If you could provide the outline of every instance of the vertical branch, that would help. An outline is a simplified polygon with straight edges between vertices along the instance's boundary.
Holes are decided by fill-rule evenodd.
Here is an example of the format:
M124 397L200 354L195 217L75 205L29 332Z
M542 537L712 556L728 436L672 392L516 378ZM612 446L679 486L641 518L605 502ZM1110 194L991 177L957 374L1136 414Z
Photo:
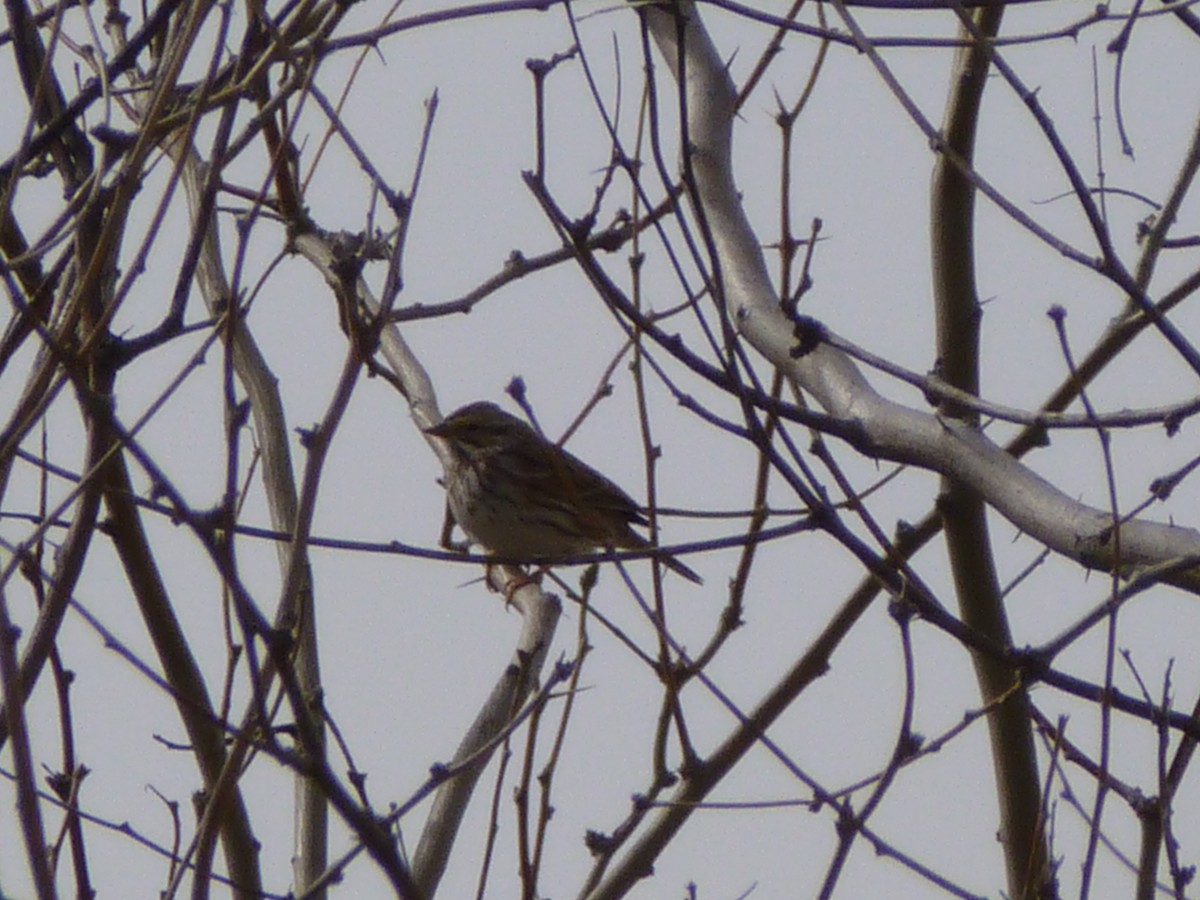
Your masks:
M988 654L971 653L984 705L996 702L988 720L1009 892L1015 898L1037 897L1050 878L1041 814L1042 803L1027 691L1014 688L1015 671ZM979 392L979 343L981 310L975 283L974 212L975 187L967 173L944 153L938 156L933 173L930 211L932 271L937 328L937 365L945 381L975 395ZM978 494L956 479L943 477L939 507L962 620L1003 647L1011 646L1012 639L991 547L984 503ZM973 158L980 109L989 67L989 55L983 42L977 40L960 48L956 55L942 129L945 146L968 166ZM975 13L978 31L990 38L998 32L1003 10L998 7ZM978 427L978 415L950 402L942 402L942 412ZM960 38L969 39L970 33L960 26Z
M25 856L39 900L53 900L55 893L37 795L37 781L26 727L24 710L26 697L16 660L15 648L19 631L9 616L6 595L0 590L0 691L13 764L17 798L16 804L21 834L25 847Z

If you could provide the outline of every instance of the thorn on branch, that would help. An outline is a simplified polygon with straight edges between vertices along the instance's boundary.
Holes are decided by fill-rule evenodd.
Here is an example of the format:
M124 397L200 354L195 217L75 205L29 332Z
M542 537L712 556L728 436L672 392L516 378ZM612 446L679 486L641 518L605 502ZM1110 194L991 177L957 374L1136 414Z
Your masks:
M1183 411L1177 411L1168 414L1164 419L1163 423L1166 433L1169 438L1175 437L1179 431L1182 424L1185 419L1185 415Z
M728 606L721 612L721 627L724 632L731 633L744 625L744 620L740 614L740 609L733 606Z
M571 675L574 670L575 664L573 661L561 658L555 662L552 679L556 681L563 682ZM590 568L599 568L594 564Z
M117 371L133 359L137 354L131 343L118 336L108 333L101 337L96 349L94 358L96 363L108 371Z
M784 110L777 113L775 117L776 124L783 130L790 130L793 126L796 120L796 112L789 110ZM779 100L778 93L775 98Z
M624 151L623 147L615 146L613 149L611 161L612 165L625 171L636 182L640 173L643 164L641 160L631 157Z
M318 437L319 428L307 428L299 426L294 429L299 438L300 444L305 449L311 449Z

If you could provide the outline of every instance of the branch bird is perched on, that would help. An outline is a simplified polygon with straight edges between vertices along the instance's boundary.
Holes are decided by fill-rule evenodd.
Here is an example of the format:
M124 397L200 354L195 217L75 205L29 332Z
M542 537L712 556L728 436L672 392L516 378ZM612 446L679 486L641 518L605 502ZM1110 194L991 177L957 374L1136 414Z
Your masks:
M446 473L447 500L456 522L469 537L500 557L539 563L584 554L600 548L644 549L654 546L630 526L648 524L638 504L618 486L562 448L551 443L524 422L488 402L476 402L460 408L425 433L444 439L456 460ZM665 553L658 558L669 568L698 585L703 580L682 562Z

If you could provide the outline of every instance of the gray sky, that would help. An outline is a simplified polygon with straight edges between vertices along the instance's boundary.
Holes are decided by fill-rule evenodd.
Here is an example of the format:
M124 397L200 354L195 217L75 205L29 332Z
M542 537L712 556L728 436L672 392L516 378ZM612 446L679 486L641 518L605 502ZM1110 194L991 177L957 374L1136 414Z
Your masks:
M559 244L519 174L533 165L532 95L525 60L561 52L572 42L562 11L492 15L400 33L366 56L342 118L393 186L408 186L428 98L436 88L440 103L406 252L402 306L456 299L499 271L513 249L532 257ZM377 810L406 801L436 762L445 761L512 652L519 617L477 581L480 567L379 554L313 550L326 705L347 739ZM795 134L791 200L797 235L817 216L824 222L804 310L844 337L917 373L934 365L928 226L929 145L862 56L836 45ZM575 267L567 263L514 282L465 315L406 323L402 332L433 377L443 412L476 398L503 401L507 380L520 374L547 433L559 435L594 389L625 338ZM1097 62L1106 183L1159 199L1173 180L1197 119L1195 37L1162 16L1135 29L1122 80L1122 105L1136 158L1122 157L1113 114L1113 23L1005 52L1040 101L1088 178L1095 178L1092 50ZM169 845L171 824L156 791L179 802L190 835L189 795L199 786L192 758L152 739L184 740L171 702L114 653L76 616L69 616L60 642L65 664L78 674L72 693L88 811ZM573 896L590 865L583 832L615 828L646 783L658 700L652 673L596 625L556 782L542 893ZM983 391L992 401L1033 408L1067 371L1046 309L1061 304L1080 357L1124 302L1111 284L1061 257L980 199L977 265L984 306ZM443 510L439 467L396 392L381 379L363 379L338 430L322 483L313 534L436 546ZM770 735L806 773L832 791L877 773L892 751L905 689L898 632L880 599L833 658L831 670L782 717ZM702 811L693 818L634 897L682 897L692 881L700 898L811 896L822 880L836 839L831 813L795 808ZM986 728L979 720L941 751L904 770L869 825L886 840L974 893L997 897L1004 887ZM746 621L706 673L735 702L751 708L829 619L861 575L857 563L827 537L809 534L764 547L747 595ZM255 298L248 321L279 380L292 429L322 418L346 351L331 293L302 259L286 258ZM995 76L985 100L977 167L1004 194L1074 246L1094 252L1067 183L1018 98ZM744 442L714 434L652 382L660 500L666 507L743 510L751 499L754 457ZM145 445L197 509L217 502L224 480L220 351L214 349L140 434ZM809 72L816 42L791 40L743 110L734 148L745 206L765 245L778 238L779 144L772 91L792 103ZM577 63L564 63L548 81L548 185L572 215L585 210L610 150ZM1195 598L1158 588L1122 613L1119 640L1156 698L1169 660L1177 708L1190 708L1200 672ZM220 583L186 530L148 516L177 608L215 693L224 677ZM1107 579L1053 558L1027 578L1008 600L1017 646L1045 641L1106 596ZM933 740L980 705L970 662L960 645L916 622L916 731ZM633 141L641 65L635 15L613 4L579 6L586 58L611 105L620 50L622 138ZM630 375L624 362L612 374L614 391L571 441L570 449L641 497L644 480ZM1095 386L1091 400L1103 410L1162 405L1195 395L1194 376L1147 334ZM291 778L263 759L245 781L270 891L289 886ZM687 559L707 580L701 589L667 578L673 626L690 650L701 647L716 625L738 554L725 549ZM154 659L111 547L99 536L76 598L145 660ZM1193 425L1169 441L1158 427L1115 436L1121 509L1145 500L1147 484L1195 455ZM166 864L124 836L89 829L94 881L103 896L151 896L164 885ZM321 228L362 230L370 185L335 141L304 197ZM1104 469L1095 434L1074 431L1028 461L1069 495L1106 508ZM859 842L838 885L841 897L929 898L933 887ZM135 334L156 320L182 250L181 205L165 225L163 248L115 324ZM732 802L808 799L811 793L765 750L755 750L711 799ZM200 332L122 372L117 411L132 423L201 343ZM929 120L941 121L950 51L890 49L884 57ZM494 763L473 802L440 895L474 894ZM1111 769L1121 780L1155 790L1156 746L1151 728L1117 716ZM884 529L922 517L937 493L935 475L907 471L870 499ZM706 7L706 22L741 84L770 35L767 27ZM1077 896L1086 826L1055 789L1055 844L1064 896ZM522 732L500 799L500 834L489 896L516 896L512 786L526 732ZM693 740L706 753L733 728L733 716L695 683L684 697ZM274 548L249 537L237 543L243 578L269 612L280 590ZM610 565L592 601L653 652L653 634ZM1028 34L1085 17L1091 4L1059 2L1012 9L1003 33ZM1042 686L1033 697L1048 716L1068 715L1071 738L1096 752L1097 711ZM65 393L48 415L51 458L77 470L81 451L73 397ZM862 15L869 34L953 34L951 12ZM1005 583L1036 559L1041 546L994 517L994 548ZM57 765L56 709L45 678L29 706L38 764ZM0 889L14 898L31 895L11 815L0 816ZM646 241L645 298L657 310L682 300L660 243ZM1122 257L1135 261L1134 225L1150 211L1138 200L1112 196L1107 204ZM1057 662L1083 679L1103 678L1103 632L1098 628ZM736 521L666 519L667 543L737 534ZM1199 804L1193 777L1175 802L1182 857L1192 862ZM1102 848L1092 897L1130 896L1133 876ZM261 227L247 259L250 287L284 245L281 228ZM952 605L945 555L936 540L915 562L920 575ZM835 452L860 491L890 470L833 441ZM381 896L386 886L365 857L348 869L342 896ZM36 473L20 465L4 498L5 511L36 510ZM1103 829L1128 852L1137 849L1136 824L1118 800L1110 800ZM1148 516L1193 525L1197 490L1190 482ZM1194 249L1164 255L1155 285L1172 285L1197 267ZM319 85L336 97L356 56L346 51L321 68ZM296 136L306 168L320 140L323 119L310 107ZM568 605L551 658L574 654L579 611ZM12 408L30 357L0 374L0 408ZM928 410L918 391L870 373L886 396ZM57 185L18 199L18 210L58 209ZM378 24L382 6L354 6L346 34ZM33 620L27 590L14 585L7 599L24 628ZM258 187L261 147L230 172ZM261 491L251 490L243 521L268 524ZM0 120L0 145L11 154L23 119ZM145 187L148 213L169 167L161 161ZM0 532L9 543L26 539L29 523L6 519ZM1093 783L1071 768L1066 775L1090 810ZM657 352L685 389L707 400L702 386ZM1195 233L1197 206L1189 199L1179 216L1181 233ZM697 324L680 316L671 325L699 349ZM338 822L329 847L335 859L350 840ZM1194 335L1196 313L1184 307L1175 324ZM414 842L428 804L404 822ZM1138 693L1120 659L1116 683ZM537 741L543 760L553 732L547 724ZM0 781L3 809L13 809L11 785ZM403 4L401 19L437 4ZM626 187L604 209L630 203ZM724 398L715 411L738 418ZM644 588L649 567L632 567Z

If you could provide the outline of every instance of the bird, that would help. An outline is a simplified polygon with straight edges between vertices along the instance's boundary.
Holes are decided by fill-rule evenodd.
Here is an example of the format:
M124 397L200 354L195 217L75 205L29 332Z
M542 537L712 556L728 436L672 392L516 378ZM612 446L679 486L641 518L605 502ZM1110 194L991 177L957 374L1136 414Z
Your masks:
M633 525L649 525L638 503L616 484L573 455L545 438L529 425L490 402L480 401L461 407L424 433L446 441L453 461L446 467L445 488L452 517L469 538L495 555L509 560L548 564L559 558L582 555L600 548L645 549L654 545L633 529ZM657 558L668 568L696 584L703 584L699 575L672 555L660 554Z

